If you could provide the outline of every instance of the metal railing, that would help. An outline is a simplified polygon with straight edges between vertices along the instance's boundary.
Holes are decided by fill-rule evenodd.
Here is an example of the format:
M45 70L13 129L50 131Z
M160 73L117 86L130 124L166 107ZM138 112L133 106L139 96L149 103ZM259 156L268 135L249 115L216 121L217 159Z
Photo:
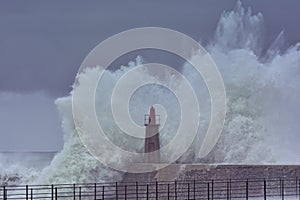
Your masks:
M150 116L151 115L148 114L144 115L144 124L145 126L149 125L150 121ZM154 124L156 125L160 125L160 115L155 115L155 120Z
M4 186L1 187L0 192L0 199L7 200L16 199L20 200L23 199L27 200L48 199L54 200L61 199L79 200L84 199L100 200L105 199L124 199L126 200L137 199L206 199L210 200L217 199L280 199L282 200L286 198L300 199L300 186L298 177L293 179L257 179L235 180L191 180L169 181L164 181L144 183L139 182L105 183L81 184L67 184L45 185Z

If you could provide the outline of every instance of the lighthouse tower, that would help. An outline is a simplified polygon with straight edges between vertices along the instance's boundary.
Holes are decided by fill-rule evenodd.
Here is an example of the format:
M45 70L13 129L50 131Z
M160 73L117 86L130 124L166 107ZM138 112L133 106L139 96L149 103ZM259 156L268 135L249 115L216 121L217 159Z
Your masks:
M160 155L159 148L160 150L159 134L159 130L160 116L155 114L155 110L153 106L151 106L149 115L145 115L145 119L146 135L145 142L144 153L148 153L153 152L152 154L145 154L144 161L144 162L149 163L159 163L160 161Z

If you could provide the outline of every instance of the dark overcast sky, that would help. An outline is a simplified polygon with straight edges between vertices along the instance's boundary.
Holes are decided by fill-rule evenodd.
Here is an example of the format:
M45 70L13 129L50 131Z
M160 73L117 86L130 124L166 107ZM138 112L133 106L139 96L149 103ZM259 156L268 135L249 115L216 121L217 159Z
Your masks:
M39 1L10 1L0 1L0 90L13 91L17 92L43 90L55 96L66 95L69 91L76 72L81 62L90 50L103 40L112 35L131 28L146 26L159 26L174 29L189 35L195 39L207 41L212 35L219 17L223 10L231 10L235 4L235 0L177 1L165 1L161 3L157 1L90 1ZM299 25L300 2L296 0L277 1L271 0L251 0L242 2L246 7L251 6L254 13L260 11L264 14L269 39L274 39L281 29L285 29L288 42L299 41L300 30Z
M0 124L2 128L1 136L11 142L1 139L0 150L20 150L24 151L47 150L56 150L62 147L62 139L58 116L52 103L56 97L67 95L74 80L75 75L82 61L89 52L100 42L112 35L131 28L147 26L156 26L174 29L182 32L196 39L206 42L213 37L213 33L221 13L225 10L231 10L236 4L235 0L163 1L99 1L48 1L32 0L24 1L11 0L7 1L0 1L0 112ZM292 0L279 1L274 0L248 0L242 2L245 7L251 6L253 13L261 12L265 18L266 38L266 45L276 38L279 32L284 28L287 43L292 44L300 40L300 0ZM22 138L27 138L25 143L15 142L13 138L20 138L22 132ZM8 93L14 93L9 98L4 96ZM31 128L38 123L39 127ZM46 126L47 130L42 131ZM44 118L40 119L42 114Z

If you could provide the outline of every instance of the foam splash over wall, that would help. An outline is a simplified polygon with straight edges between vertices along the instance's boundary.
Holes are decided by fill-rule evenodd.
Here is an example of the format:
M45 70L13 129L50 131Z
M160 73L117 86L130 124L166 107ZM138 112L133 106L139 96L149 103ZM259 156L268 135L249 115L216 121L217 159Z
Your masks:
M299 163L300 160L297 151L297 141L299 137L298 131L300 127L297 122L300 116L300 110L297 102L300 97L300 91L297 89L300 83L300 57L299 44L293 45L285 51L282 50L284 45L284 31L281 32L265 54L261 54L263 31L263 18L261 14L251 15L251 10L246 11L238 1L237 8L233 11L223 13L217 28L215 39L207 47L213 58L221 71L225 84L228 100L228 110L227 117L224 129L218 144L214 150L204 161L216 162L241 163ZM184 73L189 74L188 70Z
M261 53L261 44L263 41L264 26L263 15L260 13L253 15L251 10L249 7L246 11L245 9L240 1L238 1L234 10L229 12L223 12L217 26L214 39L211 43L214 47L225 52L228 50L239 49L247 49L253 51L259 57Z
M187 63L183 67L182 72L191 82L197 93L199 101L203 103L199 135L190 149L180 160L180 162L233 163L300 163L299 156L296 151L299 126L300 109L298 105L300 94L298 87L300 83L300 58L299 45L292 46L286 51L280 53L275 49L279 49L280 42L275 42L268 52L272 52L264 62L261 47L263 28L263 14L252 15L251 10L245 10L239 1L235 10L223 13L218 24L214 40L206 47L220 69L225 83L228 101L228 111L224 129L218 143L214 149L206 158L199 160L195 153L200 146L210 115L208 96L207 90L200 77L195 77L192 69ZM89 154L78 138L73 122L71 106L71 97L64 97L55 101L62 116L62 124L65 134L65 142L63 150L56 156L49 167L45 168L37 182L52 183L109 181L122 179L122 173L114 171L105 167ZM135 106L131 108L132 116L138 117L146 113L152 100L146 98L144 103L138 103L138 99L148 97L142 89L132 101ZM123 73L143 62L139 57L137 60L115 72L108 72L103 84L110 88ZM79 83L75 87L88 89L89 81L96 78L93 72L98 67L87 70L78 76ZM112 140L119 140L115 137L119 131L115 129L108 115L103 121L112 135ZM176 104L175 100L163 102L169 94L162 88L157 87L156 89L161 97L161 101L166 105ZM174 124L170 123L166 125L166 132L161 135L164 144L171 136L167 134ZM97 104L98 112L104 112L109 108L109 104ZM142 142L133 147L136 152L140 150ZM131 145L130 141L121 141L121 145L126 146ZM110 91L100 91L103 96L109 95ZM176 110L168 116L176 116Z

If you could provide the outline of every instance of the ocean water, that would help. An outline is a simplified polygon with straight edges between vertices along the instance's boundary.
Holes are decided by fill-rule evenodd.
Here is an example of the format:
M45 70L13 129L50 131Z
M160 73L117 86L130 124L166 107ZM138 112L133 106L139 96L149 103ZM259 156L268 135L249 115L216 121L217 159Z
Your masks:
M300 84L300 44L297 43L284 50L284 32L279 33L277 38L266 52L262 52L264 22L262 13L253 14L250 9L245 9L239 1L234 10L222 13L213 38L205 47L218 66L224 81L227 97L227 113L223 131L218 143L210 154L204 158L198 158L196 153L200 147L203 138L203 134L207 128L210 117L210 108L209 95L203 81L187 63L183 64L181 73L188 79L194 88L200 103L201 112L199 131L196 139L188 151L180 158L179 162L186 163L223 163L256 164L300 164L300 156L298 152L300 108L298 104L300 97L300 92L298 88ZM55 154L18 154L2 153L0 159L1 168L0 177L1 184L42 183L75 183L107 181L117 181L122 179L123 173L108 168L95 159L82 144L75 129L72 111L72 96L58 98L55 103L61 115L64 134L64 145L62 151ZM144 115L152 104L157 101L165 107L169 117L175 120L167 120L161 135L162 144L166 144L172 138L180 119L175 117L179 115L178 102L171 93L163 87L155 86L148 88L148 86L135 91L129 104L131 114L134 120ZM104 128L111 140L123 147L128 147L134 151L141 151L143 141L131 141L120 137L120 131L114 122L111 115L109 97L114 85L121 76L138 65L145 62L142 57L138 57L133 61L116 71L107 71L103 80L104 88L97 88L96 107L99 120L103 122ZM81 104L83 108L89 103L85 99L85 92L89 90L91 81L96 80L99 67L94 66L78 75L76 83L72 89L82 93ZM89 125L89 119L81 118L80 131L93 131L94 127ZM118 155L102 153L110 159L123 161ZM150 89L157 94L155 98L148 95ZM99 141L100 145L105 145L105 141ZM167 77L164 81L174 81Z
M49 166L56 153L57 152L2 152L0 155L0 181L1 185L14 185L19 184L30 183L37 179L43 169L47 166Z

